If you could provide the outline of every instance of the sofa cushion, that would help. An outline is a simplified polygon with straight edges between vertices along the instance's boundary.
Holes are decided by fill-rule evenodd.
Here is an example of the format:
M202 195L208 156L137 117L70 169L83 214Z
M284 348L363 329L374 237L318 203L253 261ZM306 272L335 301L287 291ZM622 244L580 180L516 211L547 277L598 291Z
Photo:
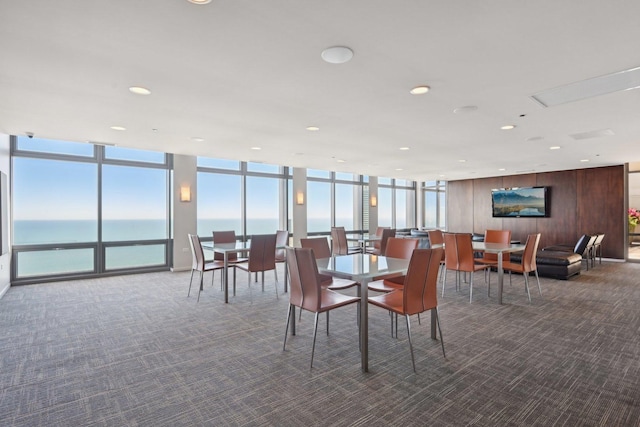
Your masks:
M542 250L536 252L536 263L539 265L552 265L565 266L577 263L581 263L582 257L576 253L560 251ZM522 258L522 253L511 254L511 261L514 262L520 263Z

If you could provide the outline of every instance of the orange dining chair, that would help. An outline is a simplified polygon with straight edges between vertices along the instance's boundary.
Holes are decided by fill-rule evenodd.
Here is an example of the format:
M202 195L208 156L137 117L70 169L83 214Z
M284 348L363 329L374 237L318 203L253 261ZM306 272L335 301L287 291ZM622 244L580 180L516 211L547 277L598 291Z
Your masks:
M235 264L235 267L248 272L248 283L251 292L251 273L262 272L262 288L264 292L264 271L275 270L275 259L276 237L275 233L266 235L252 235L249 253L249 258L247 262ZM276 297L278 298L277 283L275 282ZM235 286L235 275L234 277L234 288Z
M460 272L470 272L470 302L472 302L473 280L474 272L490 268L490 265L484 264L476 264L473 254L472 242L472 238L471 234L465 233L444 233L445 265L442 282L442 293L443 297L446 281L446 276L447 270L451 270L456 271L456 288L458 288L460 280ZM489 278L489 287L490 285L490 276Z
M300 238L301 247L313 250L315 259L328 258L332 256L327 240L324 236L319 238ZM348 279L339 278L324 274L319 274L319 279L322 286L332 290L341 290L356 286L359 286L359 283Z
M344 227L331 227L332 251L332 255L345 255L357 253L361 252L361 247L349 247L348 242L346 238L346 233Z
M368 302L402 316L406 318L408 337L413 368L415 373L415 362L411 337L410 316L434 309L444 358L446 356L437 308L437 289L438 271L443 249L438 247L437 249L417 249L413 251L408 269L402 289L369 298Z
M427 232L428 234L430 247L443 247L444 243L443 232L437 228L433 230L428 230ZM443 251L442 258L440 264L440 270L444 269L445 263L445 251Z
M372 249L368 252L372 254L380 255L384 255L386 254L388 238L395 237L396 231L395 229L387 228L383 228L382 233L380 241L380 245L379 249Z
M285 352L290 320L295 313L291 310L295 307L315 313L313 339L310 368L312 368L316 341L318 318L318 314L327 312L327 336L329 332L329 310L355 303L359 305L360 297L344 295L321 286L316 262L312 248L287 248L286 262L288 266L291 282L290 296L283 348Z
M484 241L486 243L498 243L508 245L511 243L511 230L485 230ZM483 264L487 264L491 266L497 266L498 261L497 254L489 253L483 253L483 256L480 258L476 258L475 262ZM509 261L510 257L510 253L503 253L502 256L503 263Z
M385 256L387 257L403 259L411 259L413 252L418 246L418 239L404 238L398 238L392 237L388 239ZM405 277L404 275L395 275L378 278L376 278L368 284L368 289L377 292L391 292L403 288Z
M379 252L381 247L381 240L374 240L373 243L372 247L368 248L367 247L367 252L369 252L374 251L374 250ZM375 235L376 237L381 238L383 230L389 227L377 227Z
M286 230L277 230L276 233L276 245L275 260L276 264L280 263L284 264L286 263L286 255L285 248L288 244L289 236L289 232ZM277 270L277 269L274 270L276 282L278 281ZM287 274L285 265L285 270L284 274Z
M511 282L511 272L523 274L525 283L525 287L528 295L529 303L531 303L531 298L529 289L528 278L530 272L535 272L538 288L541 297L541 288L537 269L536 260L537 250L541 234L537 233L528 235L522 257L521 263L513 263L509 261L503 263L503 270L509 272L510 284Z
M190 289L191 289L194 272L198 271L200 275L200 283L197 300L199 302L200 293L203 289L203 276L205 271L212 271L212 285L213 283L214 275L215 270L220 270L224 268L224 263L220 261L206 262L200 240L198 235L188 234L189 242L192 255L192 265L190 283L188 292L188 296L190 296Z
M213 231L213 240L214 244L236 244L237 242L235 231L231 230L229 231ZM237 253L227 253L229 267L235 265L233 264L245 262L249 259L245 257L240 258ZM220 253L214 252L214 260L223 262L224 258L224 254ZM235 277L236 271L234 267L234 284L235 282Z

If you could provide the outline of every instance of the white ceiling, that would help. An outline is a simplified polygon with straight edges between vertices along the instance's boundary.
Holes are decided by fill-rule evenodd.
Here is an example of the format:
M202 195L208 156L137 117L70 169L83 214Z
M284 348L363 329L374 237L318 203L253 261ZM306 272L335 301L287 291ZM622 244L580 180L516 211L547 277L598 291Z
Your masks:
M129 147L420 180L473 178L620 164L640 159L640 90L622 91L544 109L529 97L535 93L591 78L640 66L640 2L619 0L541 1L509 0L472 1L380 0L215 0L202 7L183 0L106 0L101 2L70 0L0 1L0 133L22 135L29 131L42 138L113 143ZM322 62L321 50L337 45L349 46L355 52L352 61L339 65ZM610 129L616 134L578 141L568 135ZM410 88L423 84L431 85L430 93L420 96L409 95ZM134 95L127 90L134 85L150 88L150 96ZM474 113L453 114L454 107L478 106ZM516 124L514 131L499 130L505 124ZM304 130L311 125L321 127L317 133ZM127 131L111 130L114 125L125 126Z

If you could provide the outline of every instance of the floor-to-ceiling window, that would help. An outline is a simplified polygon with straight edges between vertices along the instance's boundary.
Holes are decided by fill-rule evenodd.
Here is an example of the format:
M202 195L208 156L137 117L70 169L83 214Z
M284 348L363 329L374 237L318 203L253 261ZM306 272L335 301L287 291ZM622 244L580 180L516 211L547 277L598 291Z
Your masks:
M424 199L424 224L425 228L431 228L446 229L446 188L445 181L426 181L423 188Z
M12 137L13 180L13 258L12 281L18 284L72 276L98 275L111 272L138 271L169 268L169 216L168 212L169 164L167 156L163 153L37 138L19 137Z
M640 261L640 164L631 164L628 176L628 204L629 208L628 213L628 259L634 261Z
M288 167L258 163L232 161L198 157L197 193L197 231L203 240L211 239L213 231L234 230L239 240L248 240L252 234L270 234L279 229L288 229L291 198L286 196L290 192L288 183L290 179Z
M358 232L362 230L363 216L363 181L361 176L346 173L307 169L307 231L309 235L320 234L328 234L332 226L343 226L347 232Z
M416 196L415 191L415 182L399 179L380 177L378 180L378 226L394 228L398 230L414 228L416 226L415 205Z

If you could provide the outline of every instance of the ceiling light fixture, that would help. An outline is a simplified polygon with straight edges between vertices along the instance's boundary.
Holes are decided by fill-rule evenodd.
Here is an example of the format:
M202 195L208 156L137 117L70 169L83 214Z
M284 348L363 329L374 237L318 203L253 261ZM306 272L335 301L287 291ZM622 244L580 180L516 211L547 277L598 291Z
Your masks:
M403 151L407 151L410 150L410 147L400 147L399 150Z
M312 132L319 131L319 127L315 126L309 126L305 129Z
M511 130L515 128L517 126L513 125L505 125L501 127L501 130Z
M191 140L197 142L204 142L204 138L198 137L192 137Z
M211 2L211 0L188 0L189 2L194 4L201 5L207 4Z
M507 169L503 168L499 168L498 171L504 171Z
M548 148L551 150L557 150L561 148L560 146L552 146Z
M112 131L113 130L120 131L125 131L126 129L125 127L119 126L111 126Z
M430 87L426 85L422 85L424 86L417 86L411 89L410 92L413 95L419 95L426 94L430 89Z
M397 168L394 170L399 171L403 171L403 168Z
M345 163L345 160L339 159L336 161L339 163Z
M461 163L465 163L467 161L465 159L464 159L457 160Z
M261 147L257 147L258 146L254 147L251 147L251 150L255 150L256 151L261 150Z
M468 113L475 111L479 108L478 107L473 105L468 105L470 106L464 106L455 108L453 111L455 114Z
M132 93L139 95L150 95L151 93L152 92L148 89L143 87L135 86L131 86L133 87L129 87L129 91Z
M333 46L322 51L321 56L324 61L328 63L335 64L342 64L347 62L351 60L354 54L350 48L343 46Z
M580 162L589 162L589 159L581 159Z

